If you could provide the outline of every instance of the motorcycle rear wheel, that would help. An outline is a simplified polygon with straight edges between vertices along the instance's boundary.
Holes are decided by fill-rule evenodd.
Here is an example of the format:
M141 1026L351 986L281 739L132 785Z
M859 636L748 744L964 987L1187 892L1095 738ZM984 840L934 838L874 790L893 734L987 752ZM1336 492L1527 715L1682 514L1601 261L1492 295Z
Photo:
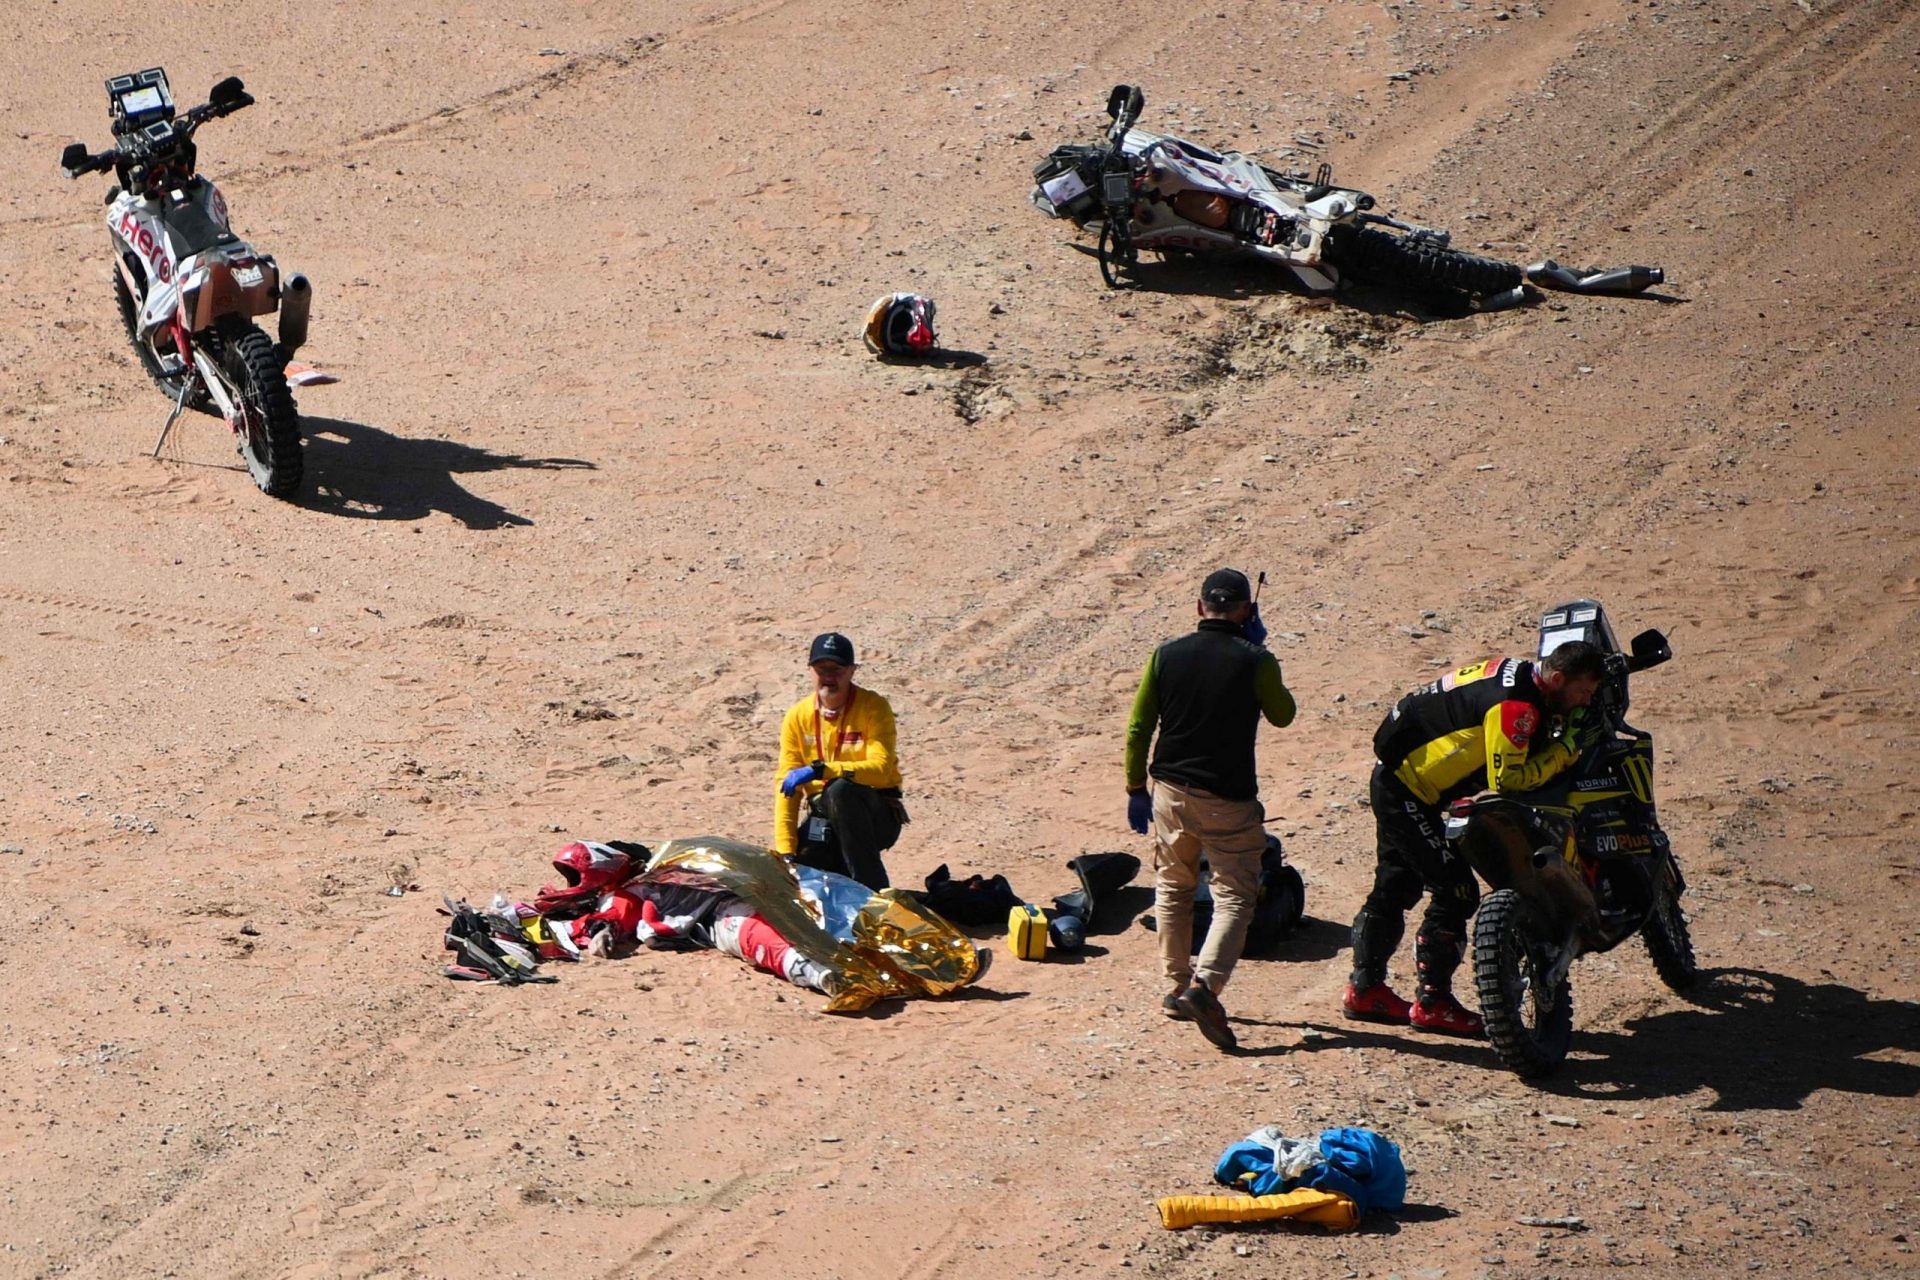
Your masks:
M144 370L170 401L178 402L182 386L193 377L183 364L177 369L170 371L163 365L152 347L138 336L139 307L121 271L116 269L113 274L116 302L126 335ZM204 411L212 411L212 400L203 388L196 385L189 396L188 407Z
M1551 993L1541 989L1543 966L1523 901L1512 889L1492 892L1482 903L1474 927L1474 978L1488 1037L1504 1064L1523 1078L1534 1079L1551 1074L1561 1066L1570 1046L1572 1025L1570 983L1563 977Z
M1676 992L1684 991L1697 984L1700 974L1691 942L1688 922L1670 883L1662 883L1656 889L1654 905L1642 927L1642 934L1656 972L1667 987Z
M1430 242L1362 226L1339 239L1341 265L1360 279L1389 287L1399 284L1425 285L1456 289L1478 296L1489 296L1510 290L1522 284L1525 275L1519 265L1435 246Z
M270 496L290 499L300 485L304 468L298 415L278 348L258 326L247 323L236 333L229 333L221 340L216 357L244 418L237 428L240 452L256 485Z

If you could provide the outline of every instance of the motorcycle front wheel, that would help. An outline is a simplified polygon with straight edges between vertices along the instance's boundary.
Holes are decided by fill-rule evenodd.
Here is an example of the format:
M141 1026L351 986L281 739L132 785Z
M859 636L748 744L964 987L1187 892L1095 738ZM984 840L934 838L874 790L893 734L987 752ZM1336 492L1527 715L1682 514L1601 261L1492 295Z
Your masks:
M1512 889L1492 892L1482 903L1474 927L1474 978L1488 1037L1504 1064L1525 1079L1548 1076L1562 1065L1569 1048L1572 1028L1570 982L1563 977L1552 990L1544 986L1545 963L1523 902Z
M222 336L218 353L218 364L242 419L235 425L239 449L257 486L272 497L291 498L302 480L303 460L298 414L277 348L258 326L249 323Z
M1653 906L1642 928L1642 934L1657 974L1668 988L1676 992L1684 991L1697 984L1700 974L1691 942L1688 921L1678 901L1671 876L1663 875L1655 891Z
M1127 233L1116 233L1111 222L1103 222L1097 246L1097 256L1103 280L1111 290L1126 287L1120 275L1122 267L1129 270L1138 264L1138 253Z

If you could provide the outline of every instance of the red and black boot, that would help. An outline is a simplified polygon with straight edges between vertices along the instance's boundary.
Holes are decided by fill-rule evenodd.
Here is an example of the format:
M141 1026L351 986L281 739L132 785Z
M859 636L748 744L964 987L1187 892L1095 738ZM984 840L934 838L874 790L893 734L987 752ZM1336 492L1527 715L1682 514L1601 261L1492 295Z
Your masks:
M1412 1006L1387 985L1386 978L1389 962L1400 940L1404 926L1402 916L1364 906L1356 917L1352 929L1354 969L1342 1000L1342 1012L1348 1019L1403 1026L1408 1024Z
M1435 1033L1478 1039L1484 1036L1484 1021L1480 1015L1462 1006L1451 992L1452 977L1465 953L1465 935L1435 930L1424 930L1416 936L1416 959L1420 974L1418 995L1409 1015L1409 1022L1413 1027Z

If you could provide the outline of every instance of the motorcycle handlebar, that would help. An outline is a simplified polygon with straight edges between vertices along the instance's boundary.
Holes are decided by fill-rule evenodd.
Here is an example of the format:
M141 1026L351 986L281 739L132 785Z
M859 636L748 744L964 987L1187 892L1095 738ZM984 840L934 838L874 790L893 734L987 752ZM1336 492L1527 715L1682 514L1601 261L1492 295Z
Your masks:
M121 158L117 148L98 154L87 153L83 144L75 143L63 152L61 162L63 172L71 179L77 179L89 173L102 171L113 166Z
M176 123L189 137L202 124L211 119L223 118L256 103L254 97L246 92L237 78L230 78L216 86L209 102L190 109L177 118ZM96 154L87 152L83 144L75 142L62 153L62 169L70 179L77 179L89 173L103 171L135 158L133 154L118 147Z

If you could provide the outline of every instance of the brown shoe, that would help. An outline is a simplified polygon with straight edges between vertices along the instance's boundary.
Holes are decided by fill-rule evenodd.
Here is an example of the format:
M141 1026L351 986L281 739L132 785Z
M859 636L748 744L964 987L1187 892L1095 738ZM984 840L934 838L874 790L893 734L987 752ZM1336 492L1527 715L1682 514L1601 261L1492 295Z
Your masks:
M1203 985L1196 984L1191 986L1176 999L1177 1005L1186 1011L1209 1041L1223 1051L1233 1051L1237 1046L1237 1037L1229 1024L1224 1010L1214 993Z

